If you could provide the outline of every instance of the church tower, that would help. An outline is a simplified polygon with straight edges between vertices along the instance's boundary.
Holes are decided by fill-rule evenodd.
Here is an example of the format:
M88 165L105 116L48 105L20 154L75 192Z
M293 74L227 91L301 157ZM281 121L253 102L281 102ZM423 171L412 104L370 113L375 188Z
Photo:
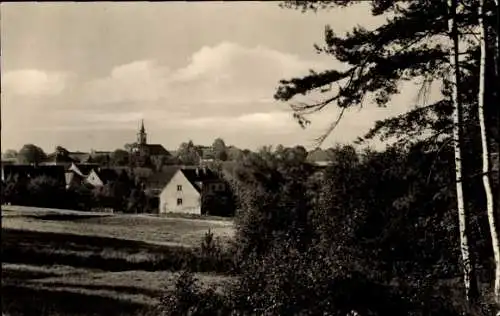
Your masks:
M141 125L139 133L137 135L137 141L139 145L146 145L147 143L147 134L145 130L144 123L143 119L141 122Z

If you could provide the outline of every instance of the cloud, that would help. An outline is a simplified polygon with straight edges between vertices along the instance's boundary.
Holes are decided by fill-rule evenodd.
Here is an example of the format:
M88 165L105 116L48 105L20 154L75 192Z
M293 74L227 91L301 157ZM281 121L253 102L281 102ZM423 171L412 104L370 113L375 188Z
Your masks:
M147 60L133 62L129 64L117 66L111 72L109 76L97 79L84 84L82 91L82 95L83 99L94 104L154 101L160 100L166 92L166 81L169 75L169 71L167 67L162 67L153 61Z
M21 70L10 71L2 75L2 92L11 95L46 96L57 95L62 93L66 86L69 78L68 74L61 72L47 72L35 69L25 69Z
M295 55L278 51L264 46L246 47L230 42L223 42L213 47L205 46L191 56L190 62L187 66L177 71L174 76L174 80L185 81L193 81L201 79L206 79L210 82L217 83L221 81L246 78L254 83L261 82L264 80L274 80L277 78L287 77L300 74L312 67L325 65L309 60L303 60Z
M291 118L291 114L286 112L274 111L275 112L259 113L245 114L234 117L224 116L215 116L196 118L186 118L173 122L178 127L193 128L208 129L206 130L213 129L231 131L247 129L262 131L262 129L275 130L275 131L287 126L289 127L294 124Z
M215 137L223 137L228 143L249 147L274 143L312 145L316 137L320 136L338 115L338 109L332 108L311 117L312 123L305 131L294 120L287 104L272 99L279 80L307 74L309 69L320 70L339 67L337 65L304 58L263 46L245 46L230 42L223 42L213 46L205 46L194 52L183 66L172 68L157 60L139 60L112 68L107 75L75 86L66 74L35 71L19 71L7 73L2 77L2 89L14 94L53 95L48 97L10 99L7 106L2 108L10 119L5 121L9 138L26 137L25 130L32 130L32 137L37 137L45 142L55 142L59 139L79 145L80 136L87 147L97 142L112 148L134 140L138 121L144 118L152 142L162 143L171 148L188 139L207 144L212 142ZM403 89L403 93L395 97L389 108L378 108L369 101L359 113L356 109L350 110L325 145L329 146L334 141L348 142L365 133L377 120L405 112L414 101L413 97L418 89L408 83ZM24 122L23 133L19 133L18 121ZM40 138L50 132L52 137ZM30 111L18 111L23 107Z
M326 64L302 59L298 56L278 51L264 46L248 47L229 42L223 42L214 46L205 46L193 53L185 66L172 70L156 61L152 60L138 61L115 67L107 77L94 80L85 85L82 94L90 103L101 104L136 102L142 106L146 103L157 103L162 102L171 106L192 106L199 110L199 106L203 104L203 113L214 111L220 112L226 110L219 107L229 105L241 107L245 104L269 104L280 79L301 75L311 68L327 68Z

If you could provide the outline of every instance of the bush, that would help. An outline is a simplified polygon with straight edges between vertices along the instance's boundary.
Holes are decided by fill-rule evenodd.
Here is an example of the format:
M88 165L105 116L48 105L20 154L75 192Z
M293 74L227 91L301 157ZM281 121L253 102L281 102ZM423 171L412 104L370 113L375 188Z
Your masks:
M202 289L197 280L190 272L184 271L179 274L175 285L175 289L171 292L168 291L161 299L161 303L157 308L157 315L166 316L188 315L192 316L219 315L229 315L231 310L227 300L223 295L217 293L211 289Z
M262 315L316 315L326 313L330 315L345 315L353 311L363 315L384 315L394 312L401 315L461 315L462 282L445 286L443 280L454 278L460 270L453 190L447 187L447 179L452 179L452 154L443 151L439 157L434 153L424 153L417 147L405 152L395 147L381 153L367 151L360 158L348 147L334 150L336 158L323 174L324 178L313 179L307 165L301 162L281 160L267 152L242 166L238 189L242 212L238 214L237 223L238 262L242 272L239 284L231 290L233 304L246 313ZM431 180L421 177L434 167Z

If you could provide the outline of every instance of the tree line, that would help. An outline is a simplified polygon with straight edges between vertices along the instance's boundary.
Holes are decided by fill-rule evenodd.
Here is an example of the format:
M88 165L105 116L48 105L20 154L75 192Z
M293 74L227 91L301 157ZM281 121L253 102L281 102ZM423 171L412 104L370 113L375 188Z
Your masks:
M110 209L117 212L132 213L156 212L157 208L156 202L145 194L140 183L122 171L117 178L104 184L102 187L94 187L87 183L83 183L67 188L64 179L59 179L46 175L42 175L29 178L23 175L9 175L2 183L2 204L6 204L53 208L67 209L87 211Z

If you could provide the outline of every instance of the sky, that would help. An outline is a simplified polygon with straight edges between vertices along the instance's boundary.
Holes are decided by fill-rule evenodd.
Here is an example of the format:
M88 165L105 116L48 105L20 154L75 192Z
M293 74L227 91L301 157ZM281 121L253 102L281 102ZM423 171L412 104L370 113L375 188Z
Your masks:
M24 144L33 143L50 153L58 144L72 151L113 150L135 141L140 120L144 119L149 143L158 143L171 150L177 148L181 142L192 140L196 144L209 145L219 136L229 145L252 149L265 145L293 146L299 144L312 149L315 141L335 118L338 110L334 108L311 117L312 124L303 130L293 118L289 105L272 99L280 80L307 74L310 69L322 70L340 66L332 57L317 54L312 45L323 43L324 27L328 24L339 34L358 24L371 28L383 22L383 18L371 16L367 5L362 4L343 9L311 13L279 8L278 2L159 2L29 3L1 3L1 35L2 45L1 68L1 131L2 151L21 148ZM346 114L338 127L322 146L329 147L337 143L347 143L369 130L377 120L403 113L413 106L417 92L414 85L407 84L385 109L368 102L362 109L354 109Z

